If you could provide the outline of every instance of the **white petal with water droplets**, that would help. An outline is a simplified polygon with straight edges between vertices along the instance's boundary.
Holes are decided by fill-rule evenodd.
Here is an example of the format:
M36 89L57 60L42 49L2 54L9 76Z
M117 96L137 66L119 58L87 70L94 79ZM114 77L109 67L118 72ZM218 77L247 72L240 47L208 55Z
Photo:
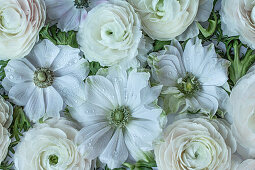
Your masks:
M111 139L103 152L99 157L99 159L103 162L107 163L108 167L112 169L118 167L119 167L127 160L128 156L128 151L125 142L123 134L122 129L117 129L114 133Z
M58 77L56 77L52 85L57 91L61 96L66 104L72 107L81 105L85 100L85 96L84 91L85 86L83 82L78 80L77 78L67 75L66 76Z
M30 120L35 121L39 120L45 113L45 106L43 94L43 89L36 87L31 95L31 96L24 108L24 110L26 114Z

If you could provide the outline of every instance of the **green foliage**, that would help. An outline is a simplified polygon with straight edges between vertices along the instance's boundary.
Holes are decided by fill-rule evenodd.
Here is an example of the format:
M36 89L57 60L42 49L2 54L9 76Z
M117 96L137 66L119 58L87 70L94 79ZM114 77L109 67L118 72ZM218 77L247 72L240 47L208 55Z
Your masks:
M28 119L27 119L23 110L22 107L17 106L14 108L13 121L11 127L11 132L12 136L10 137L13 137L17 140L15 141L20 141L20 136L24 136L22 134L23 131L27 131L31 126L31 125Z
M46 26L41 29L40 34L40 39L48 39L56 45L68 45L74 48L78 48L79 47L76 39L76 33L75 31L61 32L61 30L56 27L56 25L49 27L49 25Z
M105 68L101 66L100 63L96 62L92 61L94 62L90 62L89 65L90 71L89 75L96 75L97 71L101 68Z
M252 49L249 48L244 45L238 40L232 40L234 41L230 41L226 46L227 48L226 55L227 59L231 62L231 65L229 69L230 78L231 82L230 82L232 86L235 85L238 80L247 73L248 70L252 65L255 61L255 54L254 54ZM246 53L242 55L240 51L241 47L246 47L247 49Z
M13 121L10 127L10 129L11 137L12 141L9 147L9 151L7 157L11 157L11 153L13 154L15 153L14 148L20 141L20 137L24 135L21 133L28 131L28 130L31 126L31 125L28 119L27 119L23 110L22 107L17 106L14 108L13 117ZM9 162L6 160L0 165L0 169L5 170L12 170L13 168L14 163L13 162Z
M2 170L13 170L14 163L12 162L9 163L8 161L5 161L1 163L0 168Z
M211 17L210 17L208 21L209 23L209 25L207 29L203 28L200 23L197 23L197 25L199 29L203 36L203 37L207 38L213 35L216 30L217 26L218 20L217 16L215 12L212 12L212 13ZM210 19L212 17L214 18Z
M155 40L154 45L154 50L155 52L159 51L163 49L165 45L170 45L171 41L163 41Z
M146 161L144 160L140 160L138 161L134 164L124 163L123 165L129 168L131 169L129 170L152 170L152 167L157 167L157 165L154 159L152 160Z
M5 60L0 60L0 81L2 81L5 77L6 76L5 73L4 69L8 63L9 61L10 60L4 61ZM1 86L0 87L2 87L2 83Z
M117 168L111 170L125 170L128 168L131 170L152 170L152 167L157 167L156 162L154 160L148 161L141 160L137 161L135 164L125 163L124 163L122 168ZM112 169L109 169L106 165L105 170L110 170Z

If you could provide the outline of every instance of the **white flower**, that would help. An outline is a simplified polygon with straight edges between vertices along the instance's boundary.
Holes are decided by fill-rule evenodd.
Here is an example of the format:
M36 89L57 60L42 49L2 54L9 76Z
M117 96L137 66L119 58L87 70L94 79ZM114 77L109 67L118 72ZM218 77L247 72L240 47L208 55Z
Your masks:
M99 156L99 158L103 163L107 163L108 167L112 169L119 167L126 161L128 157L136 159L136 160L145 159L145 151L153 150L152 143L160 134L162 130L159 120L162 110L154 102L160 93L162 86L149 87L148 81L150 76L149 73L139 72L132 70L129 74L119 67L109 69L108 75L106 77L98 75L88 77L86 81L86 96L88 100L82 105L80 107L70 108L70 112L74 119L80 122L84 126L77 136L76 141L79 145L80 152L85 154L88 158L93 159Z
M237 168L239 167L238 166L241 164L242 160L240 156L236 154L232 154L231 161L231 170L241 170Z
M13 118L12 115L13 117L13 108L11 104L7 101L6 102L2 96L0 96L0 123L3 127L8 128L9 128L12 122Z
M47 15L51 22L53 24L57 23L57 27L61 29L63 31L69 31L71 30L78 31L79 26L81 21L85 20L85 19L87 15L87 11L98 4L107 0L45 0L46 5L47 9Z
M250 159L243 161L237 168L236 170L254 170L255 166L255 160L253 159Z
M25 106L24 110L27 115L32 121L36 121L45 115L47 117L59 117L59 111L63 109L64 103L71 106L80 105L85 100L83 92L84 88L83 80L87 77L89 69L88 68L88 62L79 56L80 50L72 48L68 46L56 46L48 40L45 40L34 47L30 54L25 58L17 60L11 60L5 68L6 77L3 81L3 85L6 90L9 91L8 96L17 105Z
M139 43L142 36L140 21L132 6L127 2L123 0L111 0L108 2L102 3L94 8L89 12L85 21L81 23L77 36L78 42L81 47L81 49L84 53L86 58L90 61L95 61L99 62L103 66L110 66L118 64L122 62L129 62L137 56Z
M40 29L44 26L46 15L44 0L0 0L0 59L5 60L7 59L22 58L30 52L36 42L39 38L39 33Z
M246 44L252 48L255 49L255 2L252 0L222 0L221 7L221 25L223 32L224 35L233 36L239 36L240 40L245 44Z
M88 170L92 169L92 161L88 160L77 151L77 147L74 141L75 136L77 135L78 131L73 123L62 118L58 120L56 119L51 119L42 124L36 124L35 127L26 132L17 147L14 157L14 161L16 170L76 170Z
M170 40L178 37L178 39L183 41L189 39L187 38L192 38L198 35L199 31L196 25L196 22L199 21L203 22L208 20L213 7L213 0L152 0L128 0L134 7L139 14L142 21L143 29L152 39L165 40Z
M138 53L137 58L139 61L141 66L144 67L147 65L148 53L153 51L153 45L154 41L150 38L146 36L143 35L143 36L140 42L138 49Z
M184 52L181 46L176 40L173 40L171 45L167 45L164 50L150 54L149 61L148 60L153 72L153 76L159 83L164 85L162 93L164 97L164 109L169 113L179 113L187 111L209 113L213 116L216 112L219 105L225 105L229 98L227 93L220 86L224 85L227 82L228 78L227 70L230 62L226 60L219 58L216 53L213 44L205 47L201 46L201 40L197 39L192 39L187 42Z
M10 134L6 128L2 126L4 125L0 124L0 164L6 157L8 152L8 148L11 142L10 135Z
M236 144L234 138L231 133L230 127L228 125L225 121L215 120L211 120L204 118L196 118L192 119L183 119L176 121L172 124L167 127L164 134L164 142L156 146L154 151L157 164L160 170L180 170L193 169L224 170L230 170L231 166L231 155L235 152L236 148Z
M253 66L250 71L243 77L240 79L233 89L231 94L230 97L230 103L231 107L229 111L232 117L233 122L232 127L233 133L235 136L240 146L238 148L238 153L242 155L245 158L255 158L255 145L254 141L255 137L255 106L254 99L255 101L255 96L253 95L255 90L255 71Z

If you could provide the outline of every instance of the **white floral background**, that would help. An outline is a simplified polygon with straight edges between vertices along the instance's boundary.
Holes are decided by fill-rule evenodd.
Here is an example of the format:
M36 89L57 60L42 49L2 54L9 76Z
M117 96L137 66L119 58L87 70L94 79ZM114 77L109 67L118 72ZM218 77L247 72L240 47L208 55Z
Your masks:
M255 1L251 0L0 0L0 127L0 169L9 170L151 170L255 170L255 65Z

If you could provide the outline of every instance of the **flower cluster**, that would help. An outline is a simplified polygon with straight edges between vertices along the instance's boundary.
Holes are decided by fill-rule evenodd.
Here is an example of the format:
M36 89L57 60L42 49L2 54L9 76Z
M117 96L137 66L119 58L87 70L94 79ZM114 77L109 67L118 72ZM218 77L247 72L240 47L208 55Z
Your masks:
M98 0L0 0L0 164L0 169L10 170L14 168L18 170L99 170L123 169L138 170L142 169L177 170L253 170L255 165L255 73L255 2L246 0Z

